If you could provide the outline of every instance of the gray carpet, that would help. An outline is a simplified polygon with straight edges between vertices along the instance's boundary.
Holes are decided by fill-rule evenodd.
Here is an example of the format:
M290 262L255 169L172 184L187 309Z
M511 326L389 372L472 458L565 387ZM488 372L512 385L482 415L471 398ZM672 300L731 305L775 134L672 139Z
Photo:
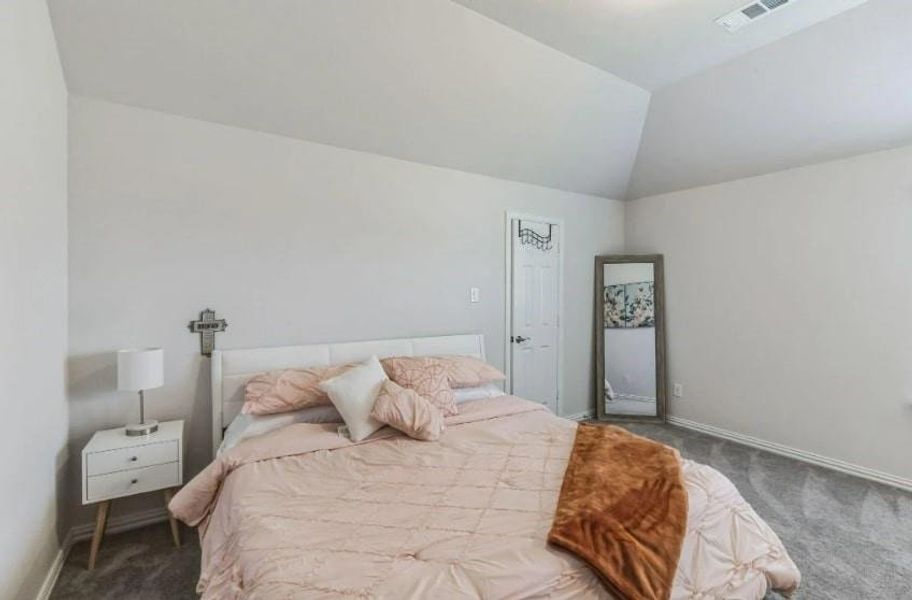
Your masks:
M92 600L172 600L196 599L195 586L199 575L200 549L196 532L188 528L182 528L182 547L174 548L168 524L163 523L119 534L108 535L104 538L94 571L86 571L89 552L89 542L82 542L73 546L51 596L51 600L77 599ZM116 511L116 501L111 509Z
M742 495L777 533L802 573L802 584L797 598L828 600L912 600L912 494L889 487L673 426L627 425L628 429L679 449L684 457L713 466L732 480Z
M803 582L797 598L829 600L912 600L912 494L672 426L630 425L628 429L678 448L684 456L713 466L731 478L743 495L779 535L802 572ZM105 538L95 571L85 571L89 544L80 542L72 550L51 598L55 599L148 600L193 598L199 563L199 549L195 534L185 529L182 549L172 548L166 523Z

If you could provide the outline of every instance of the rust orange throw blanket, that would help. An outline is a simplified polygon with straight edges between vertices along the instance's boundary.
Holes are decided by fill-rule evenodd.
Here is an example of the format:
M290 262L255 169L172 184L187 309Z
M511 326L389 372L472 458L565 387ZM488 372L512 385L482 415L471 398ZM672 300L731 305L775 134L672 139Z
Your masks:
M582 424L578 428L572 452L563 482L557 509L548 541L573 553L588 563L602 579L609 591L620 600L665 600L669 599L685 533L687 514L687 496L681 473L679 456L675 450L613 426Z

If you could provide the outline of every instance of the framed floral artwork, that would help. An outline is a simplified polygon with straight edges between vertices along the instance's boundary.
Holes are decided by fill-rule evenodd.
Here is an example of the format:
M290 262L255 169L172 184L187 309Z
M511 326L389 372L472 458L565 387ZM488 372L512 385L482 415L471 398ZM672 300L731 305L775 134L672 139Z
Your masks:
M655 327L654 283L650 282L629 283L625 287L625 321L628 327L634 328Z
M626 327L625 320L626 309L625 306L625 285L609 285L604 287L604 320L606 328L621 328Z
M604 328L646 328L655 326L654 282L637 282L635 283L607 285L604 289Z

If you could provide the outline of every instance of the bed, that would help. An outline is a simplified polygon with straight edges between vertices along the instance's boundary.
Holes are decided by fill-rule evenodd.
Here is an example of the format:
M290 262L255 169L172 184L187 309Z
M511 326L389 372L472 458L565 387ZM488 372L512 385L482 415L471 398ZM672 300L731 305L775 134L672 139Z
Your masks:
M336 424L298 423L246 441L220 455L176 496L169 507L178 518L200 529L202 563L198 591L206 598L612 598L584 562L546 542L578 423L556 417L541 405L507 395L463 403L439 441L421 443L386 427L359 444L338 435ZM682 460L682 472L689 500L686 533L671 598L762 598L773 588L787 595L797 588L801 576L776 535L742 498L728 480L710 467ZM213 451L217 449L224 429L242 406L244 382L254 373L286 367L336 364L377 356L461 354L484 359L484 339L478 334L307 346L214 352L212 357Z

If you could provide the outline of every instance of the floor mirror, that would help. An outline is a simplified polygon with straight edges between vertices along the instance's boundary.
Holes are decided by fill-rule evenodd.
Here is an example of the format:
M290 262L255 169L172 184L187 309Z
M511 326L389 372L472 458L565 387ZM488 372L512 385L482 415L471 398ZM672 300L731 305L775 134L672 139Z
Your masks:
M597 416L598 420L664 422L666 397L664 288L663 259L661 255L606 255L595 258L595 312Z

